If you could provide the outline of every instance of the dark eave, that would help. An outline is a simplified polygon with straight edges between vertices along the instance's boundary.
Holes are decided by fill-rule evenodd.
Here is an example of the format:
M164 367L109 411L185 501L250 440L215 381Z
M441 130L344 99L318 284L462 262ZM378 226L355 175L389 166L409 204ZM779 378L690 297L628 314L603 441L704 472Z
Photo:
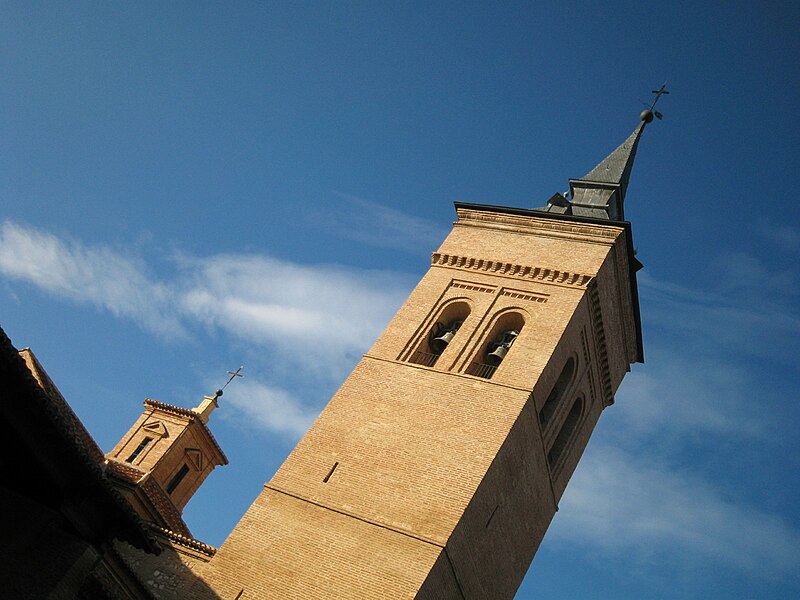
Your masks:
M105 475L96 444L73 411L46 378L44 387L34 376L23 358L2 329L0 329L0 423L4 428L6 438L14 442L13 450L20 463L17 468L23 473L15 483L24 486L15 490L35 502L53 503L81 534L95 544L105 543L114 538L122 539L141 549L158 554L161 549L152 533ZM24 470L30 471L32 475L23 477Z

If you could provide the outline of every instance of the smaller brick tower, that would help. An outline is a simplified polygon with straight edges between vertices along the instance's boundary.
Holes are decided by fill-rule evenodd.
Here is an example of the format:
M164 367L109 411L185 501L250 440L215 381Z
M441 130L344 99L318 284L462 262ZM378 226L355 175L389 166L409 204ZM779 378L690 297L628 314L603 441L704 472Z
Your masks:
M216 466L228 464L228 460L207 426L209 416L218 406L219 391L215 396L206 396L197 408L186 409L147 398L144 403L144 412L110 453L106 454L108 471L118 488L128 499L143 519L181 534L191 535L181 517L182 510L206 478Z

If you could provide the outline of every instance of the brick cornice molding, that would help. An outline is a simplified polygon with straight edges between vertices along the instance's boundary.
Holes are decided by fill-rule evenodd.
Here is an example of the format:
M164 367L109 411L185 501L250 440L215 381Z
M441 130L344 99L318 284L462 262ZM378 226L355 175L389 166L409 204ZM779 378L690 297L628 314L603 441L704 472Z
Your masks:
M594 277L590 275L581 273L573 273L561 270L538 266L528 266L488 259L454 255L436 252L432 254L431 266L442 266L471 271L482 271L493 274L548 283L563 285L585 289Z
M618 237L622 228L611 225L587 224L521 215L517 215L495 212L463 208L457 208L458 221L454 225L466 225L499 228L516 231L520 233L538 233L553 234L557 236L581 237L587 241L601 241L605 243L611 242Z

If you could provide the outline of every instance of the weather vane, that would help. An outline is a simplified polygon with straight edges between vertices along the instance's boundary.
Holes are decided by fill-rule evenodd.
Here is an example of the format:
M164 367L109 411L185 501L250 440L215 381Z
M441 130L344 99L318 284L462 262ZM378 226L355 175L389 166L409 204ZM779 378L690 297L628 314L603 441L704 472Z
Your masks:
M243 377L243 374L241 374L242 369L243 371L243 366L241 366L235 371L226 371L230 376L226 383L221 388L216 391L215 397L219 398L223 393L224 389L237 377Z
M663 114L653 109L662 95L667 95L671 93L666 88L666 80L658 90L652 90L652 93L656 95L649 107L646 103L642 102L647 108L640 116L640 119L648 123L651 122L654 116L660 120L663 120Z

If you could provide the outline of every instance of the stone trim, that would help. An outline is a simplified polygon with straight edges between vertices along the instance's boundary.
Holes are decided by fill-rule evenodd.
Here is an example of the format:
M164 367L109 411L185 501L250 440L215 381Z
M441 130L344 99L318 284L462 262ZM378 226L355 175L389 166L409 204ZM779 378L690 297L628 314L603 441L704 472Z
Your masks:
M455 288L492 294L496 291L496 287L487 286L456 280L452 280L450 287Z
M533 294L507 288L503 288L501 291L501 296L505 296L517 299L520 299L532 302L541 303L547 302L549 296L542 294Z
M144 402L145 406L148 406L160 409L165 412L188 417L194 418L198 415L191 410L161 402L147 397Z
M593 275L567 272L549 268L534 266L526 266L494 260L452 255L437 252L432 254L431 266L439 266L452 267L467 270L491 272L493 274L558 284L581 288L585 288L593 279Z

